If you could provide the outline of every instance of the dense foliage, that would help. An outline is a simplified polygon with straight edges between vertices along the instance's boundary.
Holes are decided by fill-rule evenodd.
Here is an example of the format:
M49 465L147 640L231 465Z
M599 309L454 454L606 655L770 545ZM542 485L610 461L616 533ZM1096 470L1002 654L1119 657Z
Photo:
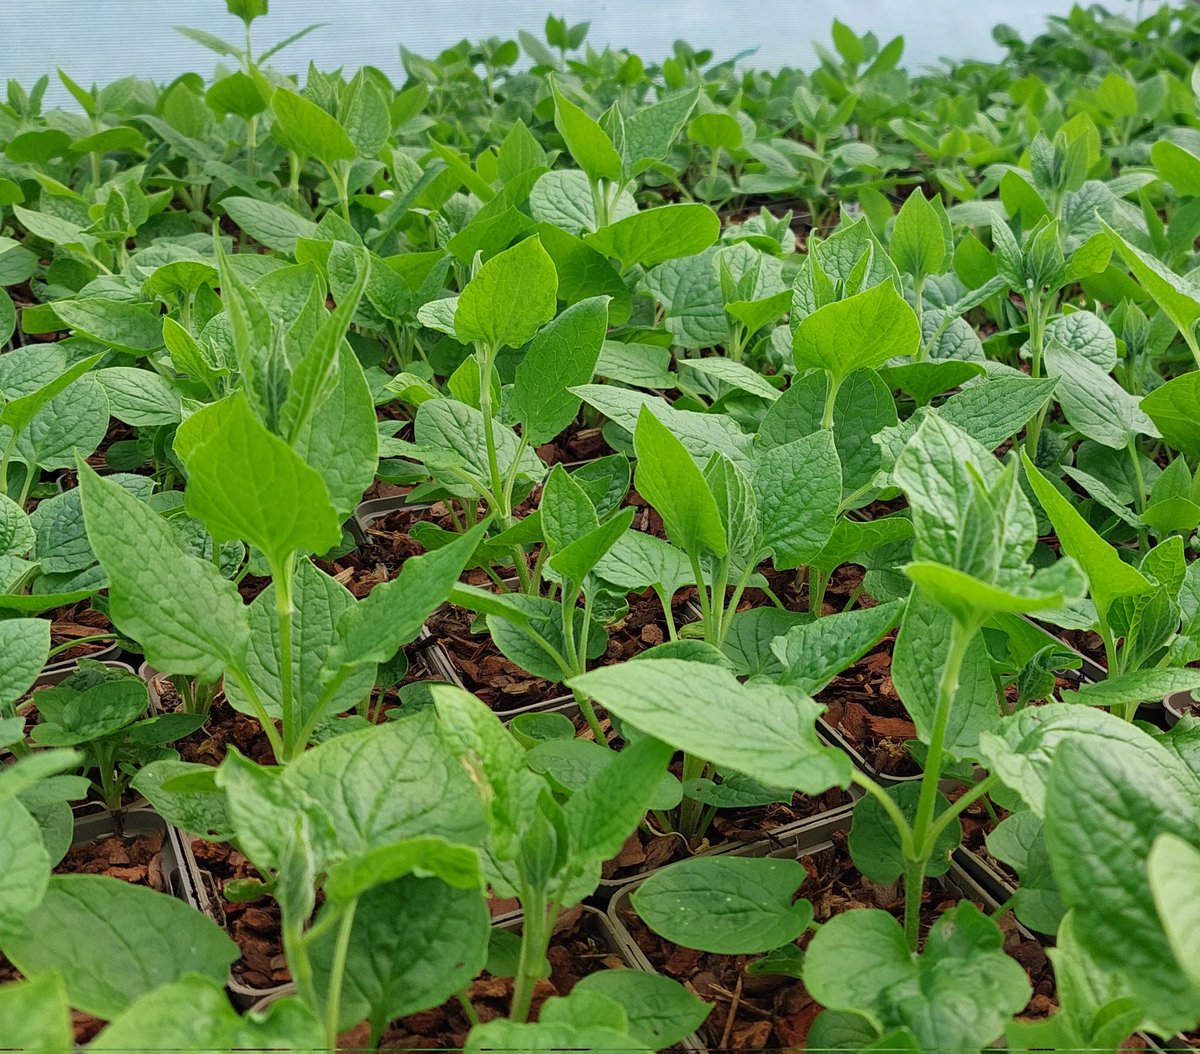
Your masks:
M650 972L602 970L546 998L554 942L612 890L612 862L651 838L681 849L628 897L643 927L671 946L739 960L737 996L719 1012L728 1042L745 978L801 986L821 1008L803 1039L815 1050L1118 1050L1132 1034L1170 1038L1200 1021L1200 722L1189 711L1168 727L1161 701L1200 689L1200 259L1200 7L1163 8L1141 21L1080 7L1029 43L1000 26L1005 59L905 73L902 45L837 23L812 72L748 70L681 45L662 63L586 45L587 27L548 19L544 39L467 41L432 60L403 50L403 85L374 69L282 75L288 40L259 51L250 28L267 0L226 0L246 43L184 31L222 56L215 75L85 88L59 72L77 107L44 110L47 82L9 86L0 126L0 746L0 1047L73 1050L71 1012L97 1020L95 1050L325 1049L379 1044L396 1021L461 999L470 1050L659 1050L685 1041L710 1013L705 991ZM141 798L196 844L234 846L252 873L222 886L225 903L270 905L291 989L253 1012L236 1011L223 990L240 949L218 922L166 892L63 864L81 807L122 815ZM816 839L712 854L732 816L810 805L845 792L840 846L877 902L828 905ZM427 664L448 611L500 668L561 691L513 719ZM843 742L832 714L855 671L883 668L901 715L867 712L916 776L898 780ZM982 908L945 879L962 862L969 815L993 864L1009 871L1008 900ZM60 655L91 642L140 656L175 692L171 708L131 672L83 658L63 673ZM382 563L359 503L402 494L404 558ZM1028 962L1008 954L1018 930L1052 946L1053 993L1032 1000ZM262 747L195 755L222 711ZM507 1017L475 1012L473 982L506 977ZM651 612L634 653L611 654L636 605ZM522 909L516 930L491 925L503 900Z

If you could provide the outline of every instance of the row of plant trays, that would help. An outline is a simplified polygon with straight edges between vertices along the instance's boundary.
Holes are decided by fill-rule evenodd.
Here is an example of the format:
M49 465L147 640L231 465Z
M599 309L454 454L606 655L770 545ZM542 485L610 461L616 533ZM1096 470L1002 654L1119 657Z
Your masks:
M199 840L167 824L142 801L131 802L120 814L95 811L95 803L76 808L75 846L119 835L128 838L163 833L161 863L166 889L233 932L222 906L221 881L199 862L193 850ZM800 858L830 852L838 835L849 828L854 797L850 801L811 818L764 832L765 838L751 842L729 842L705 848L702 853ZM629 930L629 894L657 868L634 875L604 880L585 910L591 923L604 932L609 948L627 967L654 971L654 966ZM941 881L943 891L969 898L992 910L1011 897L1017 887L980 855L961 848L955 852L951 871ZM563 713L579 727L583 724L577 703L568 695L496 711L504 721L532 713ZM448 653L424 630L420 653L429 673L459 687L464 685ZM287 981L265 986L246 984L232 971L227 986L239 1005L247 1008L275 998L289 989ZM831 723L820 721L820 735L845 751L859 768L886 784L918 779L919 775L897 777L877 771ZM404 499L386 498L363 503L354 521L364 536L371 524L408 503ZM498 903L493 920L496 926L520 928L521 912ZM47 667L37 685L58 683L76 666L73 661ZM1102 666L1081 655L1081 679L1100 680L1106 675ZM161 708L153 670L143 664L139 671L149 686L152 710ZM696 1035L683 1043L681 1048L694 1051L708 1049ZM1174 697L1167 697L1166 719L1171 724ZM1186 711L1192 702L1185 692L1178 706ZM112 657L104 660L132 672L132 668ZM103 653L114 657L120 652L114 644ZM1022 938L1041 940L1021 929Z

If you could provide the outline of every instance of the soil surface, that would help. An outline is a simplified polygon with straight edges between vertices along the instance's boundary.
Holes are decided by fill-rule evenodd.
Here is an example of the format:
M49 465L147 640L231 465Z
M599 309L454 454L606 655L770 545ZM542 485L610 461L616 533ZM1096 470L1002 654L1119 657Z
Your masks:
M895 638L892 633L864 658L836 677L816 698L827 707L824 717L866 761L876 772L895 777L918 775L921 770L909 753L905 741L916 738L916 729L897 693L891 677L891 652Z
M625 901L618 915L655 968L684 984L701 998L716 1004L699 1036L711 1050L805 1050L809 1029L821 1009L798 980L777 976L752 977L745 972L746 965L760 956L720 956L681 947L660 938L642 923ZM832 848L800 858L810 876L799 893L812 902L818 923L853 908L881 908L901 919L903 912L903 892L899 883L880 885L863 878L852 865L843 834L838 834ZM1005 948L1027 971L1034 994L1023 1014L1035 1018L1046 1016L1055 1007L1051 965L1040 943L1023 936L1009 913L999 921L1005 936ZM938 916L959 901L959 894L941 890L929 882L922 913L922 928L925 933Z
M549 466L559 463L569 464L601 458L612 453L603 437L601 427L591 426L577 420L571 424L551 442L535 448L538 456Z

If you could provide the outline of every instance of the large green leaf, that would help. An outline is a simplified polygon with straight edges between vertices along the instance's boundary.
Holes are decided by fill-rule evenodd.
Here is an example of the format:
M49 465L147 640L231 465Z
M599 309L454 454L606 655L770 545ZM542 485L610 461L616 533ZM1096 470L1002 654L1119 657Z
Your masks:
M459 296L454 315L454 326L459 340L464 343L479 342L494 352L503 347L519 347L529 341L541 326L555 315L558 278L553 262L537 237L530 237L487 260L478 270Z
M573 678L568 685L589 695L622 720L686 752L747 775L767 785L818 793L832 786L848 786L851 766L845 754L822 746L815 734L815 719L821 708L799 689L767 685L744 686L726 669L705 663L674 659L655 659L600 668ZM753 730L752 734L729 736L730 727Z
M147 660L160 672L190 674L212 681L220 677L228 666L242 661L249 635L247 611L233 583L223 578L211 561L186 555L180 548L177 533L163 519L118 484L104 480L81 461L78 472L89 541L109 578L109 613L116 627L142 645Z
M1031 988L1024 968L1002 951L1003 936L997 924L967 901L944 913L931 928L923 953L916 957L909 950L899 923L888 913L874 909L848 910L825 923L810 942L805 956L804 983L813 997L826 1008L863 1014L881 1034L905 1027L917 1038L920 1050L940 1054L977 1052L992 1041L1029 998Z
M578 415L581 399L569 389L589 383L592 379L608 325L608 302L606 297L592 297L571 306L536 335L518 366L508 408L509 412L522 426L522 434L531 446L538 446L555 438Z
M716 213L706 205L694 203L678 203L640 211L584 237L585 243L607 256L617 259L623 271L637 264L650 268L670 259L692 256L705 250L716 241L720 231L720 222Z
M643 406L637 420L634 439L637 462L635 480L639 492L661 515L670 541L692 555L698 556L705 551L721 557L727 552L726 534L716 502L700 469L690 453L648 407Z
M825 370L838 384L854 370L864 368L878 368L894 357L915 354L920 342L920 327L915 314L890 282L884 282L851 297L825 305L804 318L793 333L793 350L796 367L801 371L814 368Z
M276 118L271 130L274 138L301 158L315 158L330 169L337 161L352 161L356 155L355 147L345 130L337 120L315 103L300 95L285 88L277 88L271 98L271 108Z
M260 549L274 568L280 568L294 553L324 553L341 539L341 523L321 476L286 443L268 431L253 414L244 398L235 397L213 435L190 452L186 464L190 478L185 494L188 511L202 521L217 541L243 540Z
M813 910L810 901L793 899L808 875L799 861L717 855L681 861L650 875L632 894L631 901L640 918L656 933L675 944L723 955L748 954L769 951L795 940L811 925Z
M1174 835L1196 848L1196 818L1200 813L1200 781L1174 756L1141 731L1117 742L1077 737L1057 747L1047 788L1045 834L1053 870L1066 905L1073 911L1081 943L1100 966L1118 972L1141 1001L1152 1023L1166 1032L1193 1027L1200 1014L1200 988L1179 968L1156 905L1147 865L1155 839L1164 834Z
M180 900L147 888L97 874L53 875L41 903L26 917L21 928L0 940L4 952L27 977L49 970L58 970L72 1006L110 1020L141 997L190 973L224 984L229 966L241 952L216 924Z

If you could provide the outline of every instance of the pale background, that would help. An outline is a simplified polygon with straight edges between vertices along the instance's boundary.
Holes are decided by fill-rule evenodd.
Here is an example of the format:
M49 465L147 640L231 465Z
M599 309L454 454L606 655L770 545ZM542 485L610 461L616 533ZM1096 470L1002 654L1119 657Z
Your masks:
M398 81L402 79L397 43L429 57L463 37L512 36L522 27L539 35L548 10L573 22L591 19L590 42L629 48L651 62L668 54L673 40L681 37L697 48L713 48L720 59L757 46L752 62L766 68L813 65L812 39L827 41L832 18L839 17L860 32L871 29L884 40L901 33L907 38L904 65L913 70L935 64L939 58L996 58L1002 53L989 36L994 22L1014 25L1026 38L1044 27L1046 15L1067 13L1072 0L1005 0L1001 4L961 0L544 0L272 0L270 14L254 23L256 52L313 21L331 23L275 58L280 69L303 72L311 58L323 69L376 65ZM58 65L83 84L104 83L131 73L166 81L187 70L210 73L218 57L172 31L172 25L195 25L230 40L241 40L241 22L228 15L222 0L0 0L0 80L14 78L26 85ZM1108 0L1109 9L1137 14L1137 0ZM47 101L60 104L69 99L54 77Z

